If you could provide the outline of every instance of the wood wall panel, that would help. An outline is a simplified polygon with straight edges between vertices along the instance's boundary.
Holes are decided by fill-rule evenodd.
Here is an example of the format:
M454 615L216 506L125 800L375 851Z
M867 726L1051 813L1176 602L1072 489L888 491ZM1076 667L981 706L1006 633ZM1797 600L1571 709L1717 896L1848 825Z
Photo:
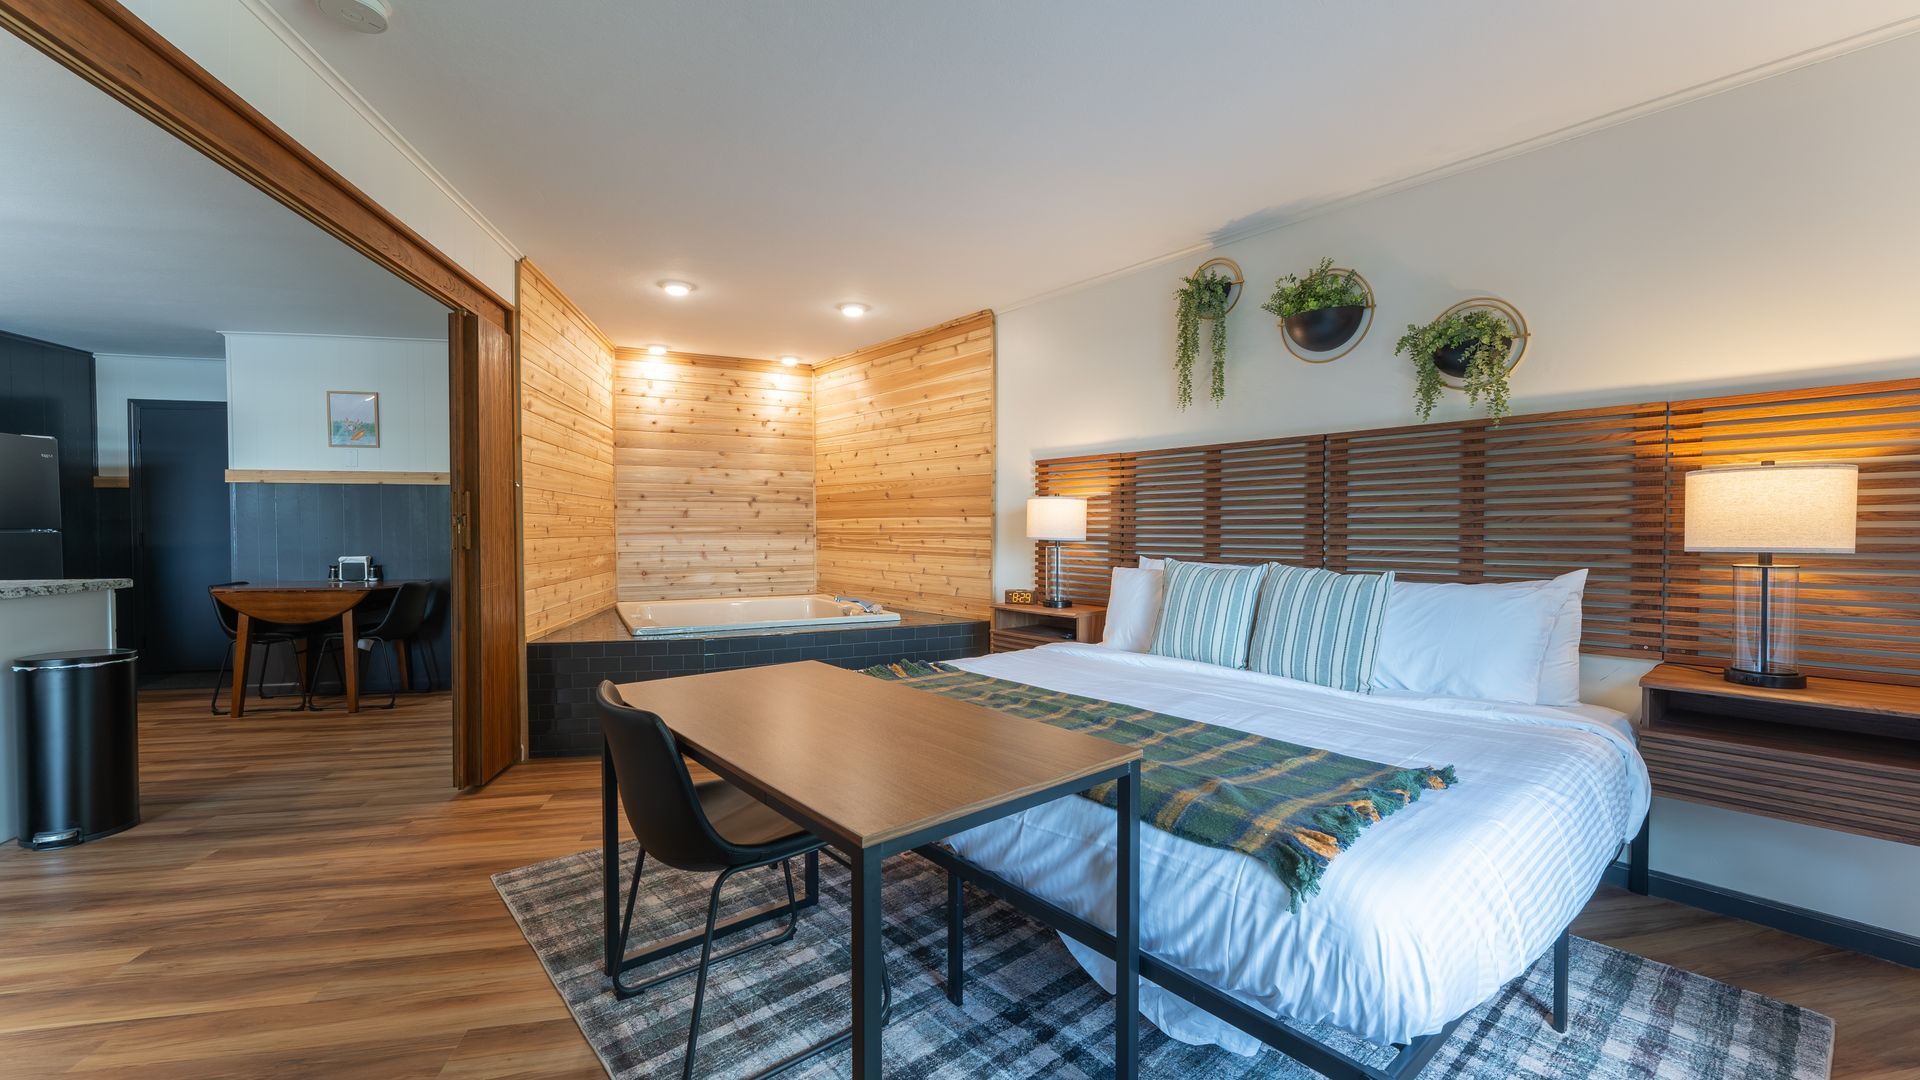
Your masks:
M992 312L982 312L832 360L816 368L814 388L819 589L910 609L984 618L992 601L994 324Z
M614 373L614 442L618 596L623 600L807 593L816 591L814 516L814 451L812 378L808 371L761 360L676 354L656 358L636 350L619 350Z
M1752 561L1752 556L1690 554L1681 547L1686 473L1701 466L1766 460L1847 462L1859 466L1859 517L1854 555L1779 555L1777 562L1801 565L1798 631L1799 668L1862 680L1920 682L1920 641L1913 630L1920 619L1920 379L1673 402L1671 406L1667 656L1679 662L1721 661L1728 655L1732 604L1730 563Z
M1499 426L1477 421L1049 459L1036 462L1036 492L1089 498L1089 540L1066 547L1064 585L1074 599L1104 602L1112 566L1132 566L1139 555L1250 563L1273 560L1350 572L1397 571L1410 580L1473 582L1534 579L1588 567L1582 650L1699 664L1725 662L1730 624L1730 555L1692 556L1682 549L1685 472L1705 465L1766 460L1855 462L1861 469L1859 548L1855 555L1781 557L1804 565L1800 596L1800 665L1802 671L1873 681L1920 683L1920 647L1912 633L1920 605L1920 379L1507 417ZM1036 580L1042 572L1043 550L1036 544Z
M518 277L521 442L520 449L523 574L526 634L530 638L606 609L616 602L613 387L614 349L610 341L530 261L521 260Z

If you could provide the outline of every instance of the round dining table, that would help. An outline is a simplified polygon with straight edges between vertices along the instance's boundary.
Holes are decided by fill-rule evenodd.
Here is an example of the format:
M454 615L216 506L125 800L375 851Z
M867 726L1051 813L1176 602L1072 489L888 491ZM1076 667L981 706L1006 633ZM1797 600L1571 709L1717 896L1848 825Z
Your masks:
M244 716L250 637L254 620L285 625L311 625L339 619L347 712L359 711L359 663L353 644L357 639L353 619L355 608L374 595L389 596L407 581L384 580L376 582L302 581L255 582L215 586L210 590L214 597L234 610L236 618L230 716ZM305 669L317 659L310 648L301 663L303 680L309 688L316 673Z

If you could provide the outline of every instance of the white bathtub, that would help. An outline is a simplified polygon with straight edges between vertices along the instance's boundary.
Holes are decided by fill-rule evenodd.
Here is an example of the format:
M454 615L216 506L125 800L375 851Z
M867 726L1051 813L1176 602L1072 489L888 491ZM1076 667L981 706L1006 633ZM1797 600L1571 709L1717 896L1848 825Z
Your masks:
M808 627L823 629L900 622L900 614L882 609L868 613L857 604L838 601L826 594L780 596L619 602L616 609L622 621L635 638L683 637L744 630Z

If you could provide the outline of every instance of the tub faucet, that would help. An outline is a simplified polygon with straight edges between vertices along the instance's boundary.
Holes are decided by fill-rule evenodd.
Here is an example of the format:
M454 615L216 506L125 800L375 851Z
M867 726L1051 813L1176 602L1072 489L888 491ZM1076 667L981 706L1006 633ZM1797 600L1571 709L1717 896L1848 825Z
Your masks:
M833 598L838 602L850 603L857 605L866 613L874 613L880 610L880 604L871 603L855 598L844 596L837 596Z

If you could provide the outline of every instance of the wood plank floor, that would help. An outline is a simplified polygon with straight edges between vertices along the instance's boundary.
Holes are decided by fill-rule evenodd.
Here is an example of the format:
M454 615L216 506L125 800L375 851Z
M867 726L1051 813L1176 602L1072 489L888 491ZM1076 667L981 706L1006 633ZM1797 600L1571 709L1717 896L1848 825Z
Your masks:
M143 824L128 833L64 852L0 851L0 1075L475 1077L601 1075L598 1064L487 879L495 872L592 847L597 842L598 762L576 760L519 765L478 795L450 791L448 699L407 697L396 711L302 713L264 709L239 721L208 715L201 694L167 691L142 695ZM1920 1077L1920 973L1678 906L1610 890L1597 899L1576 929L1584 935L1818 1009L1840 1021L1836 1078Z

